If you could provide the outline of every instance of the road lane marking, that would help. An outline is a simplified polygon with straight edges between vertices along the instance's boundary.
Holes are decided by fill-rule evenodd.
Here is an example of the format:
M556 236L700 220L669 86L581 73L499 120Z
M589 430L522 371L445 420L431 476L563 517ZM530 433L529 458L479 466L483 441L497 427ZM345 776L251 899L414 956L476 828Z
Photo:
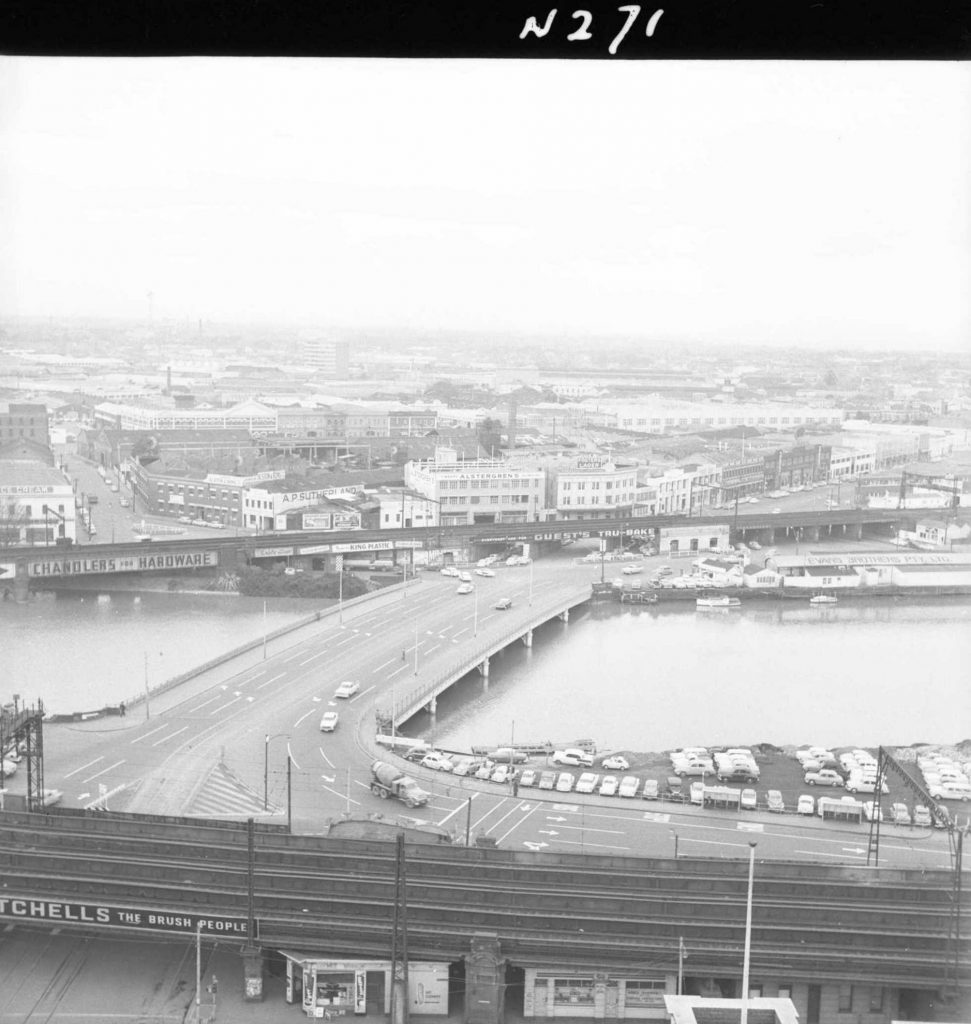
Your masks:
M349 641L351 641L357 638L357 633L355 632L345 637L338 641L336 641L335 646L339 646Z
M625 846L618 846L614 845L593 843L582 841L576 841L557 839L553 845L571 845L587 849L593 848L629 852L632 848Z
M142 735L131 740L130 743L133 744L137 743L152 736L153 735L170 727L169 723L166 723Z
M114 769L125 763L124 758L114 764L83 780L81 784L86 784Z
M722 846L740 848L744 849L751 845L747 843L735 843L710 840L697 839L692 837L687 837L682 834L678 834L682 843L687 842L691 842L696 844Z
M325 762L331 769L337 768L329 758L322 747L319 747L318 749L321 756Z
M213 715L216 714L235 703L238 702L241 696L240 694L236 694L232 700L221 706L215 709L209 714Z
M103 755L77 768L64 776L65 779L69 778L83 770L103 760Z
M221 697L221 693L213 696L208 700L189 709L188 710L190 714L200 710Z
M343 801L360 806L360 801L349 797L347 793L343 793L336 790L327 785L322 785L321 788L326 791L329 792L338 797Z
M281 673L277 675L272 677L264 682L259 684L257 688L261 688L284 677L286 673Z
M463 629L456 632L452 639L453 642L456 642L459 636L464 633L469 631L467 628L463 628Z
M477 792L473 792L469 798L465 799L452 811L437 823L438 827L441 827L455 815L461 811L465 810L467 812L470 805L469 801L474 799L480 794Z
M820 856L837 858L845 860L849 856L857 856L862 857L862 854L829 853L818 851L794 850L794 853L807 855L812 857L816 857Z
M441 644L437 644L425 651L426 656L428 655L441 646Z
M316 653L305 659L299 663L302 666L307 664L328 653L329 652L325 649Z
M288 741L287 748L287 753L289 761L299 772L300 767L293 756L289 741Z
M389 666L394 663L396 659L392 658L387 661L383 663L373 670L374 675L375 674L381 671Z
M408 664L403 664L393 672L388 673L389 677L396 675L400 672L409 668Z
M295 728L301 724L305 720L316 712L316 709L310 709L295 722L293 726Z
M183 727L153 743L152 746L154 747L167 742L186 730L189 726L183 726Z
M298 657L302 656L305 652L302 650L297 650L296 652L287 656L281 659L285 662L288 662ZM303 644L300 645L302 648Z
M522 799L516 809L523 812L523 817L513 825L508 831L497 838L497 843L502 843L535 812L539 810L539 804L532 804Z

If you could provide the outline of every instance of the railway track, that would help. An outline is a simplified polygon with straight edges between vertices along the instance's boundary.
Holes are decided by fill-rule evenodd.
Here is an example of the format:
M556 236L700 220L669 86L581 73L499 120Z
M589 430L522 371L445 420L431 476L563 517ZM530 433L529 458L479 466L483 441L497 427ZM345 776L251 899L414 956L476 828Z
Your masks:
M746 881L744 864L702 859L669 860L555 855L417 845L408 847L409 947L415 955L454 959L465 955L473 931L495 931L507 956L526 966L602 965L642 970L646 958L674 964L680 939L691 949L694 967L714 972L736 968L743 941ZM770 861L759 865L754 899L753 966L806 979L820 976L925 985L940 977L953 951L949 938L953 879L951 873L843 868ZM246 829L205 823L171 825L101 816L0 814L0 865L8 894L239 916L246 905L248 858ZM255 833L254 874L255 905L263 942L341 955L386 955L394 892L394 847L388 843L295 837L265 829Z

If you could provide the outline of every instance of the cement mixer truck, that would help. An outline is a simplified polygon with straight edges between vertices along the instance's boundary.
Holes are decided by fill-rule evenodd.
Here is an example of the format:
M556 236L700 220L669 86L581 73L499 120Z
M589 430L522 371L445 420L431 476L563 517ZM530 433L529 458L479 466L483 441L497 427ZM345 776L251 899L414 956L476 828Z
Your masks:
M395 766L382 761L374 761L371 767L372 777L371 792L383 799L394 796L410 808L420 807L428 802L429 794L420 788L416 782Z

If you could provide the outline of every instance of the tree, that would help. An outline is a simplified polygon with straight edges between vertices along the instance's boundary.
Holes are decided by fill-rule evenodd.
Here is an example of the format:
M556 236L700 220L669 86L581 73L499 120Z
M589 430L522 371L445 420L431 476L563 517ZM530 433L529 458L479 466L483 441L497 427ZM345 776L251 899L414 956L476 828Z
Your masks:
M502 444L501 431L502 424L499 420L487 417L480 422L477 429L477 435L480 446L491 454L500 449Z
M20 545L24 540L24 533L29 523L29 516L26 507L15 500L9 499L0 502L0 547L8 547Z

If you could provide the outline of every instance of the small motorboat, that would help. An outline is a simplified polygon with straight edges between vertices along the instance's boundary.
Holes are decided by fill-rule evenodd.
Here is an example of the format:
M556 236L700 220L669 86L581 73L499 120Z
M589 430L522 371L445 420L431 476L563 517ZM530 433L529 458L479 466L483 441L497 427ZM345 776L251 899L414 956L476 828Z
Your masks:
M696 598L696 609L700 610L705 609L732 608L740 607L742 602L739 598L726 595L701 595Z
M833 605L837 603L837 596L826 594L817 594L810 598L810 604L815 605Z

